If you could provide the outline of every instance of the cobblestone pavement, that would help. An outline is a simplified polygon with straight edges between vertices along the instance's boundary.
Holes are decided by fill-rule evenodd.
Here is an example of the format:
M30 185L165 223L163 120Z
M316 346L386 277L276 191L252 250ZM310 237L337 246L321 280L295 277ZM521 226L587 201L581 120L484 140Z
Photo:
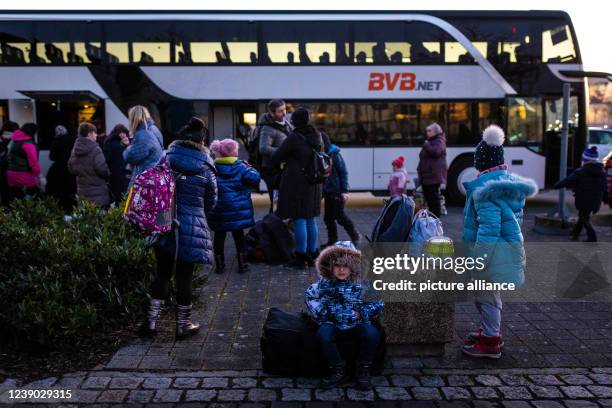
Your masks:
M291 311L303 310L303 289L317 278L314 269L299 271L276 266L254 265L247 275L237 275L235 262L229 262L229 272L223 275L209 274L208 282L198 289L199 300L193 317L203 325L200 334L181 342L174 342L172 320L163 320L159 336L153 341L139 340L119 350L103 368L95 371L67 374L59 379L51 378L29 384L29 388L65 387L74 389L80 403L98 403L104 406L122 403L137 406L145 404L212 406L277 407L302 407L359 406L376 400L377 405L388 399L394 401L381 406L436 406L466 406L493 407L500 398L508 408L526 408L530 406L541 408L571 407L612 406L612 367L612 346L612 302L505 303L503 329L506 344L503 357L497 361L474 360L461 356L460 349L465 332L476 328L477 312L471 303L457 303L455 318L455 341L448 345L444 357L389 357L383 375L375 378L375 391L361 393L350 386L326 391L316 388L317 379L268 377L262 373L259 346L262 325L269 306ZM369 232L379 212L379 208L351 208L349 212L361 231ZM443 220L446 234L459 240L462 225L461 208L451 208ZM541 212L542 208L529 208L524 227L526 241L559 241L557 237L539 236L531 231L534 212ZM601 241L612 241L612 227L596 226ZM233 260L233 242L228 239L226 257ZM15 385L10 380L0 385L0 392ZM325 230L320 223L321 241L326 240ZM428 401L417 405L413 400ZM264 214L258 209L258 218Z

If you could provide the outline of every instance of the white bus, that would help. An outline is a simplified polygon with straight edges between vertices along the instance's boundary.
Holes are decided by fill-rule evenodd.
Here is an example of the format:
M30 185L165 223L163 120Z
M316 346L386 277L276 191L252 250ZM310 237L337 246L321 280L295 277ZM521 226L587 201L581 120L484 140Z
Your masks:
M126 112L134 104L148 105L168 142L189 117L196 115L207 122L214 138L243 137L271 98L284 98L290 106L307 105L313 110L315 125L324 129L341 148L348 166L352 191L375 191L385 190L393 157L405 155L408 174L414 178L425 127L435 120L447 133L449 178L446 190L451 200L460 201L463 193L461 182L474 176L472 152L482 129L493 122L504 127L507 133L506 159L511 171L533 178L541 189L558 177L562 82L569 79L564 73L581 70L581 59L573 27L567 13L543 11L509 12L197 12L0 12L0 120L38 123L41 161L48 166L48 152L55 126L62 123L73 133L81 120L89 120L107 132L117 123L127 123ZM586 138L584 84L580 80L572 84L570 168L577 164Z

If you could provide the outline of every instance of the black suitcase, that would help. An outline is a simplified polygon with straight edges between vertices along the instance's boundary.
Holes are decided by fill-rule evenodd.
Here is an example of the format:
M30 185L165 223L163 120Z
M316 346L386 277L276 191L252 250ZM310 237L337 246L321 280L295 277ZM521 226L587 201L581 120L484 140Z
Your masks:
M326 375L328 368L316 337L318 326L306 313L288 313L276 308L270 308L263 330L263 334L260 342L262 355L262 369L269 374L291 376L320 377ZM347 363L347 368L350 373L354 370L359 351L359 340L352 341L347 339L338 342L338 348L343 358ZM381 340L372 369L372 374L378 374L383 370L386 349L385 344L385 331L377 322L376 325L381 333Z

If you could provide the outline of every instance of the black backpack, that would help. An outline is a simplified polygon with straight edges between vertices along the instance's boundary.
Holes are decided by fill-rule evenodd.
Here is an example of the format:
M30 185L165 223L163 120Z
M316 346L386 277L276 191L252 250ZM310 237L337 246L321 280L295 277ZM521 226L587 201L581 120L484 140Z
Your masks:
M247 253L249 260L256 262L265 262L271 264L276 264L286 262L292 259L294 246L294 237L291 229L275 214L271 213L264 216L262 220L256 222L254 226L250 229L246 237Z
M302 169L303 173L310 184L319 184L324 183L327 178L332 174L332 158L325 153L320 151L309 143L304 136L298 133L302 139L308 144L312 150L312 154L306 167Z

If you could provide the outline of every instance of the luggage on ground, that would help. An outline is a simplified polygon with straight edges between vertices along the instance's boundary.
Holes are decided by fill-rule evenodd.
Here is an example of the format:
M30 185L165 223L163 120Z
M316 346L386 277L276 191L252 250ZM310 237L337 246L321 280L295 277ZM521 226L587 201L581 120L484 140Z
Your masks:
M314 376L319 377L324 376L328 368L324 357L320 349L316 335L318 325L305 313L288 313L276 308L271 308L264 324L262 337L260 342L262 355L262 366L265 373L289 376ZM338 341L338 348L350 371L354 370L359 351L359 338L355 338L354 341L346 340ZM385 333L381 326L376 324L381 334L381 339L372 368L374 374L380 373L383 368L386 349L385 344Z
M369 238L371 242L406 242L408 239L412 223L415 205L414 201L405 194L400 196L396 196L384 201L384 206L375 224L371 237Z
M277 215L270 213L265 216L262 220L256 222L254 226L249 231L246 236L247 250L248 259L255 262L280 263L291 261L293 255L293 251L295 246L293 233L290 229Z

